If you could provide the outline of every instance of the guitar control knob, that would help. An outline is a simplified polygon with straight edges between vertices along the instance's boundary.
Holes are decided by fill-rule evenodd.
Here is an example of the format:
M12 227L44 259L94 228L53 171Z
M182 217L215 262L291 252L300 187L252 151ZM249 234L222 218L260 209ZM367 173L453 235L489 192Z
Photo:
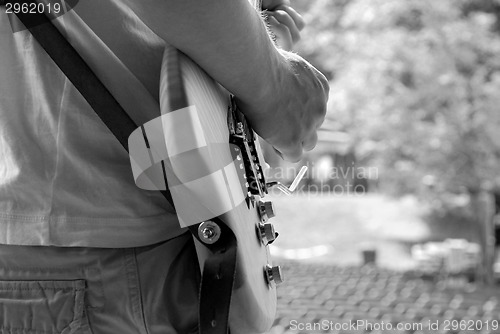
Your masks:
M198 235L201 241L206 244L213 244L219 240L221 233L221 229L215 222L211 221L205 221L200 224L198 228Z
M259 228L261 239L264 245L267 245L273 242L276 238L276 233L273 224L269 223L259 223Z
M275 215L274 207L272 203L272 202L269 201L265 202L259 201L259 206L258 204L260 216L262 220L264 222L271 218L273 218Z
M280 266L273 266L267 265L265 270L268 283L271 284L271 282L274 282L275 284L279 284L283 282L284 280L283 274Z

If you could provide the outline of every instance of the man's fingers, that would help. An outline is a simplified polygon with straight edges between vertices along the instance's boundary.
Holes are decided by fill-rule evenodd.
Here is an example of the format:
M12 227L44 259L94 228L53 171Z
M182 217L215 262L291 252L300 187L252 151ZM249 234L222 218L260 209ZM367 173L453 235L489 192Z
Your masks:
M315 130L310 136L303 141L302 145L304 150L307 151L311 151L316 146L318 138L317 136L317 132Z
M276 7L284 5L290 6L290 0L262 0L262 8L266 10L274 10Z
M299 31L303 29L306 26L305 21L301 15L292 7L288 5L280 5L275 8L275 10L282 10L286 12L291 17Z
M287 161L292 162L298 162L302 159L303 149L301 144L300 144L293 147L285 148L275 148L275 149L282 158Z
M282 24L272 15L268 15L268 22L276 38L276 41L279 47L285 50L290 50L293 46L293 39L289 29L286 25Z
M273 17L282 25L286 26L288 29L293 42L294 43L298 42L300 39L300 31L296 25L295 21L292 18L286 11L282 10L277 10L275 11L269 12L268 15Z

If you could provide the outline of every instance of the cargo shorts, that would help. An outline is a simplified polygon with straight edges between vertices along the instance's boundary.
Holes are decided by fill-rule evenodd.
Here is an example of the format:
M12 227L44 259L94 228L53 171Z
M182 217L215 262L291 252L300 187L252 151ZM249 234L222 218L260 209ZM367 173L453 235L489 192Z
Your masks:
M198 306L198 291L200 279L200 272L191 235L185 234L170 240L146 247L113 249L109 248L84 248L0 245L0 334L56 334L130 334L180 334L197 332Z

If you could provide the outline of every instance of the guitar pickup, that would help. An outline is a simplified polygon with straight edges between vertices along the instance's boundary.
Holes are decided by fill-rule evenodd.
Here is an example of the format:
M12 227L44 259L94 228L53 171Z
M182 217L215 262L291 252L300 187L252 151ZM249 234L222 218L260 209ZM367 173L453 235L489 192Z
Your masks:
M268 192L261 161L260 161L257 150L258 150L256 143L256 135L243 114L238 108L235 102L234 96L231 96L230 105L228 109L228 127L230 135L229 142L239 147L242 153L243 162L248 186L249 195L258 195L262 198Z

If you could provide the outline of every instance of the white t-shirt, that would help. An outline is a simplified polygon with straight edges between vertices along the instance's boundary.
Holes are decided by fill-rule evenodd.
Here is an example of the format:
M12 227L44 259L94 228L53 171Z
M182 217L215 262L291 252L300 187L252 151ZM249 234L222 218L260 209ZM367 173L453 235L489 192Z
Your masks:
M127 153L79 93L26 30L14 33L4 7L0 7L0 244L105 247L133 247L151 244L174 237L182 233L173 209L159 192L140 190L134 183ZM158 91L161 60L165 43L156 35L119 0L85 0L78 3L75 8L53 21L138 125L160 115Z

